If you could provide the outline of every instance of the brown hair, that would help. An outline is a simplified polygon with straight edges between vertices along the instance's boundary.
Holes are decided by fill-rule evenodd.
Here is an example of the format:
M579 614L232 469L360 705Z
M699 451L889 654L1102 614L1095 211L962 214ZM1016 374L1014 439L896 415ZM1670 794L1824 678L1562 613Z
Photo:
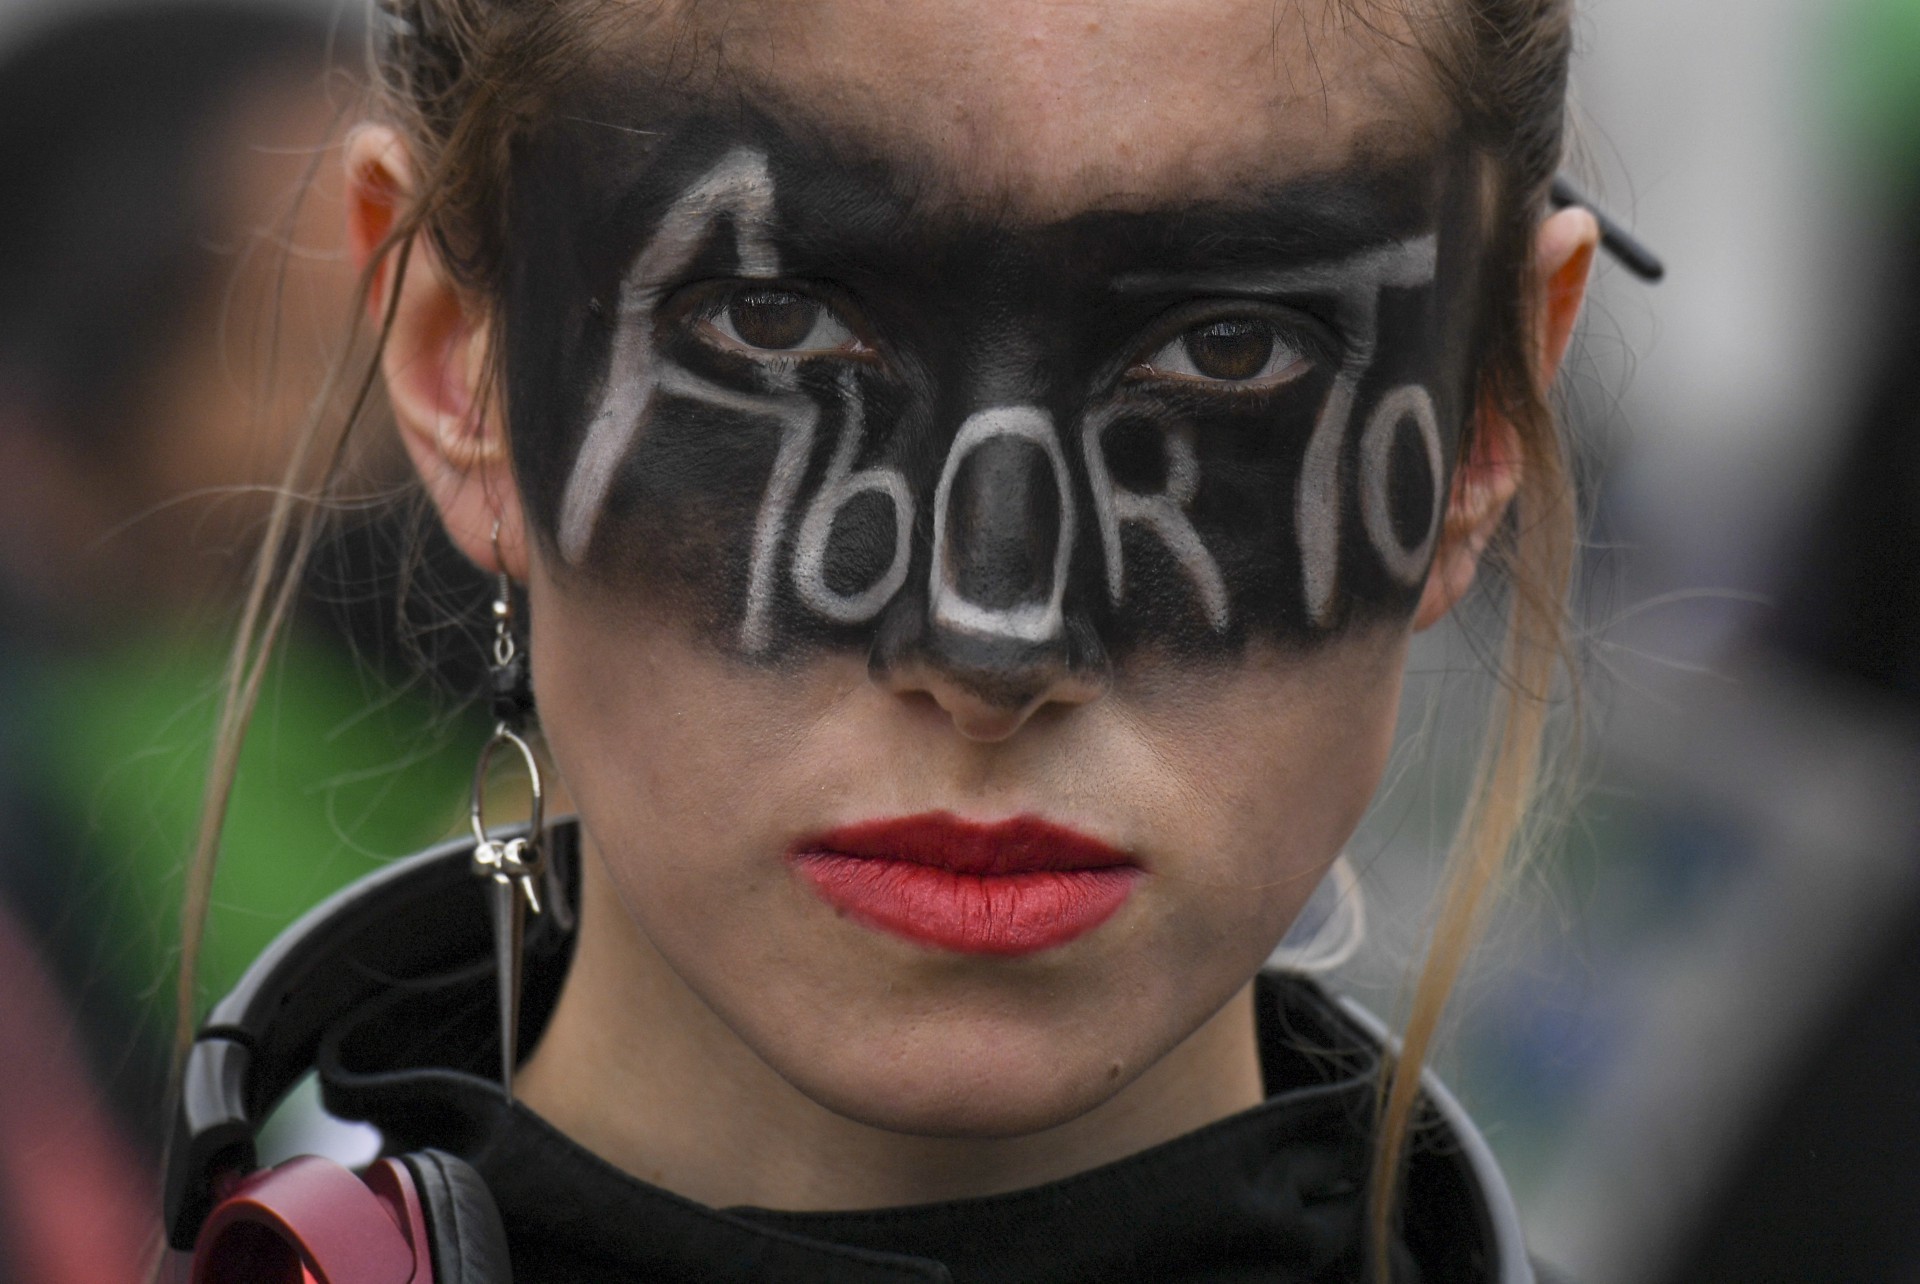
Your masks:
M1415 983L1402 1043L1383 1076L1369 1207L1372 1274L1384 1284L1404 1152L1418 1120L1420 1072L1495 885L1512 865L1536 797L1551 694L1566 657L1564 611L1576 539L1570 472L1543 376L1532 244L1563 149L1572 0L1448 0L1422 29L1423 50L1472 147L1489 161L1487 290L1479 308L1480 412L1511 424L1520 448L1521 490L1487 557L1505 573L1510 595L1500 685L1468 808L1452 845L1428 951ZM376 0L373 68L379 109L408 135L419 183L411 202L374 256L374 267L391 256L395 279L374 353L351 379L350 407L333 435L314 423L295 457L267 529L227 674L225 700L183 912L184 947L178 986L177 1051L183 1058L194 1028L194 964L238 752L273 645L287 618L301 568L314 542L314 517L298 518L301 495L325 497L342 447L378 383L379 357L412 250L422 236L474 298L500 300L508 169L513 143L540 120L546 96L588 55L596 20L615 7L606 0Z
M1521 486L1509 515L1486 556L1503 573L1510 595L1498 690L1466 809L1452 843L1426 956L1417 978L1398 1055L1383 1084L1369 1201L1374 1276L1383 1284L1388 1278L1387 1250L1404 1156L1419 1104L1419 1078L1450 994L1483 924L1484 912L1498 883L1530 846L1526 831L1540 788L1542 761L1555 683L1563 670L1572 679L1565 614L1578 526L1568 454L1549 400L1533 243L1565 145L1567 77L1571 50L1572 0L1457 0L1428 54L1473 146L1493 162L1486 283L1478 342L1481 416L1498 415L1510 425L1520 450Z

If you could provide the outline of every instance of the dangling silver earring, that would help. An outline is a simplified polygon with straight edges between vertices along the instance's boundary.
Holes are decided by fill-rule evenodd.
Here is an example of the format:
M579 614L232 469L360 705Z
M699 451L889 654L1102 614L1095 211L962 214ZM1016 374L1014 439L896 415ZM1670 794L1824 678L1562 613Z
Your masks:
M480 753L474 774L469 816L475 844L471 868L477 876L487 879L495 946L500 1032L500 1084L506 1101L512 1102L520 1012L522 959L527 911L538 914L543 910L535 882L546 872L543 841L544 787L537 760L521 731L533 706L529 667L513 633L512 584L499 558L499 521L492 527L496 562L501 565L493 609L495 630L489 673L495 729ZM530 818L526 835L503 841L489 838L483 818L484 793L494 753L508 746L517 751L530 782Z

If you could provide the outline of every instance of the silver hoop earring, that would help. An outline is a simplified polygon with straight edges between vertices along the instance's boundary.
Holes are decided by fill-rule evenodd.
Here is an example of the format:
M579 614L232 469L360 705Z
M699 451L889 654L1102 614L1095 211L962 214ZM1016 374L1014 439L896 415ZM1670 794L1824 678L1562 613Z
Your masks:
M495 948L499 1015L501 1090L508 1103L512 1101L517 1052L526 914L543 912L536 881L546 877L549 903L557 906L554 883L543 851L544 787L536 756L520 732L533 707L529 668L513 634L512 582L501 564L493 609L495 629L489 675L495 729L481 750L474 773L469 814L474 843L471 867L474 875L487 880ZM493 757L503 746L516 750L529 781L531 817L525 834L504 841L490 837L483 819L484 796ZM494 522L493 541L498 563L500 523Z
M1352 959L1367 939L1367 927L1364 891L1350 861L1344 852L1334 862L1295 922L1269 960L1269 965L1288 971L1312 974L1328 973Z

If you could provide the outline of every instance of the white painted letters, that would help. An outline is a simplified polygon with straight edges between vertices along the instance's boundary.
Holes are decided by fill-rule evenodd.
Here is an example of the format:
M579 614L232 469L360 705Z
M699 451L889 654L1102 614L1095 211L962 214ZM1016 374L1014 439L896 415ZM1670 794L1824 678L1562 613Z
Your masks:
M1064 633L1064 603L1076 521L1072 480L1050 416L1036 406L1016 404L977 411L964 422L950 448L936 490L934 505L934 541L929 591L933 619L949 627L978 635L1032 642L1048 642ZM1047 601L1002 608L986 607L965 597L958 588L947 543L948 511L953 484L959 468L972 452L990 440L1003 437L1022 439L1037 444L1047 456L1059 493L1060 519L1050 592Z
M864 407L854 375L844 371L841 381L844 416L838 444L826 478L812 501L798 531L794 560L795 587L802 601L835 623L854 624L874 618L905 582L911 558L914 505L905 480L898 470L884 466L851 471L864 437ZM835 519L852 499L869 491L886 496L892 507L894 527L894 553L887 571L869 587L855 594L840 594L825 582L825 558Z
M1413 585L1424 572L1443 510L1443 454L1435 408L1427 390L1418 385L1402 385L1383 396L1371 415L1361 439L1361 512L1370 540L1389 572L1404 584ZM1413 420L1425 449L1432 488L1432 502L1427 531L1411 548L1402 546L1393 525L1391 502L1391 461L1394 442L1401 423Z
M839 430L816 493L802 497L830 393L802 393L794 365L769 362L755 379L762 391L730 390L699 377L655 352L654 312L724 219L734 227L740 277L779 280L782 265L772 244L774 185L765 155L742 147L728 153L675 201L626 274L605 382L561 499L556 534L561 557L575 565L585 558L617 474L661 396L678 397L778 425L779 439L754 522L738 644L748 655L767 651L778 632L781 573L790 573L798 605L837 625L859 625L876 618L901 591L913 569L918 494L901 469L885 463L855 468L866 448L866 409L855 370L843 369L838 384ZM1035 404L1002 404L970 413L947 449L934 489L927 605L935 624L978 636L1041 644L1060 638L1077 529L1076 483L1052 416ZM1318 628L1331 624L1336 601L1344 491L1342 464L1352 443L1360 391L1375 370L1383 292L1427 285L1436 271L1436 237L1427 235L1333 262L1240 283L1273 292L1330 296L1348 347L1307 439L1293 504L1305 616ZM949 522L957 476L973 453L999 438L1018 439L1043 453L1058 493L1059 515L1050 584L1033 600L990 606L967 596ZM1166 465L1165 485L1148 494L1117 483L1106 457L1106 439L1124 412L1101 404L1081 421L1079 435L1110 602L1120 608L1129 596L1122 533L1129 523L1153 533L1184 575L1211 630L1224 634L1233 623L1233 605L1223 573L1188 513L1202 482L1191 423L1157 432ZM1410 383L1387 392L1365 420L1358 444L1360 518L1372 547L1391 576L1411 586L1426 567L1444 510L1444 451L1436 409L1428 389ZM892 513L892 557L873 581L847 593L828 583L829 550L839 517L864 494L884 498ZM1397 435L1409 421L1421 436L1435 499L1427 531L1410 547L1402 544L1393 524L1391 467Z
M618 307L618 324L598 410L589 425L563 496L558 520L557 543L564 560L577 564L585 555L615 475L649 411L660 375L653 347L653 315L662 285L687 266L723 214L734 220L741 276L766 279L778 277L781 266L768 234L774 217L774 188L765 155L741 147L730 152L672 205L654 236L636 258L623 284Z
M810 398L795 392L777 396L740 393L721 387L675 366L663 367L658 384L658 393L686 398L745 415L764 416L778 421L782 430L777 452L756 518L749 571L748 595L740 635L741 648L750 653L764 649L770 639L770 620L777 555L790 510L804 476L813 445L820 408Z
M1322 625L1328 620L1336 586L1341 512L1339 467L1348 438L1357 390L1377 355L1379 295L1387 288L1410 288L1432 281L1436 259L1436 239L1430 235L1369 252L1348 261L1301 274L1295 288L1309 288L1317 280L1339 287L1338 304L1351 345L1314 427L1303 463L1296 508L1297 536L1301 548L1303 589L1309 618Z
M1184 511L1198 489L1199 471L1187 425L1161 435L1167 468L1166 488L1155 494L1140 494L1114 485L1103 449L1103 434L1118 419L1120 411L1108 406L1089 416L1082 430L1082 446L1102 541L1110 600L1117 607L1125 598L1125 571L1120 527L1131 521L1149 527L1161 540L1191 581L1212 628L1223 632L1230 623L1229 599L1221 572Z

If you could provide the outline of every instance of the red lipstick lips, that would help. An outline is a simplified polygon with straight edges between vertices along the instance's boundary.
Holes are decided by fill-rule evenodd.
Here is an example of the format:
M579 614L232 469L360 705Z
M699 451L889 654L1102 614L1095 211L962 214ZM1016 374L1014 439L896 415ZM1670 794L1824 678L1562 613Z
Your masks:
M1073 830L1030 816L986 824L967 821L943 812L926 814L841 827L798 843L788 856L797 873L829 904L867 925L933 948L972 954L1019 956L1060 946L1098 927L1125 903L1142 871L1121 851Z

